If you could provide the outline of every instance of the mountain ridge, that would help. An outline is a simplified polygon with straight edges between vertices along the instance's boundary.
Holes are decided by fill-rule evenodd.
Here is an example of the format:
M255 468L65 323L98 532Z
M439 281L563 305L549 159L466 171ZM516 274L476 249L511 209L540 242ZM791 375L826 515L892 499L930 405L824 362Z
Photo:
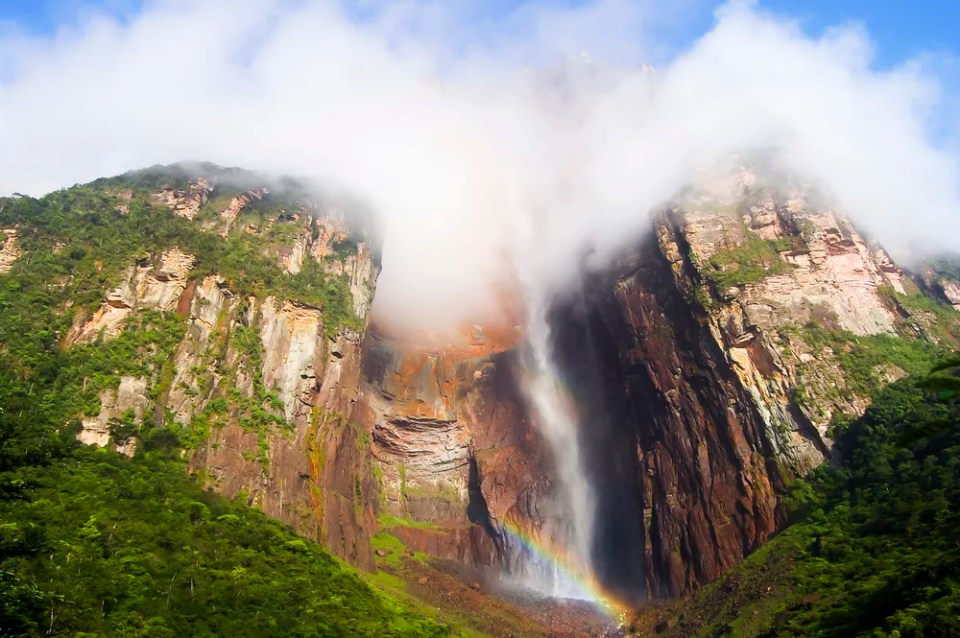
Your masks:
M184 449L195 480L258 508L363 570L396 570L379 552L386 533L416 552L516 578L541 568L520 538L561 548L570 534L558 493L559 473L520 390L523 373L520 327L472 326L461 343L445 347L411 345L370 316L380 258L367 221L290 179L277 185L242 170L148 169L33 198L5 198L0 223L5 232L0 273L4 278L1 369L19 393L38 392L36 418L56 430L76 427L78 439L134 457L158 442ZM881 248L865 240L841 213L812 202L801 184L778 189L758 182L754 168L743 165L685 193L652 219L651 231L604 271L589 273L550 312L555 338L567 345L558 362L572 398L592 422L591 438L580 439L605 512L615 507L621 516L600 522L593 566L604 587L636 602L681 596L719 579L783 528L789 487L833 454L832 429L861 416L876 389L907 374L921 374L940 355L960 344L960 314L948 304L949 270L913 277L896 266Z

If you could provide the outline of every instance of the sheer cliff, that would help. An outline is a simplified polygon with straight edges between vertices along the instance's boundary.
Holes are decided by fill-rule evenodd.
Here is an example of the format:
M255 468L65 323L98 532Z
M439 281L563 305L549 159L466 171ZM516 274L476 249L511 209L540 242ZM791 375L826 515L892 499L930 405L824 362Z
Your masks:
M358 215L347 216L338 204L320 199L292 179L272 183L252 173L208 165L150 169L51 194L41 201L22 197L7 201L3 267L16 285L28 286L16 303L32 304L51 318L49 344L22 343L4 349L7 359L29 359L31 345L68 360L77 372L67 395L75 398L55 410L82 442L111 448L129 456L158 444L182 446L197 476L226 495L240 497L359 566L373 568L369 534L375 527L376 484L370 469L368 435L349 420L359 390L360 342L379 267ZM7 308L11 323L28 320L22 309Z
M392 534L411 549L531 583L571 543L571 520L562 495L564 475L544 438L542 418L528 406L525 325L518 319L465 327L447 340L397 333L387 316L369 316L380 262L362 216L290 180L272 181L241 171L204 166L147 170L55 193L41 201L15 197L1 211L0 275L29 293L4 307L8 319L0 356L14 370L27 358L52 356L73 381L43 408L84 442L131 456L161 446L181 448L195 477L228 496L243 499L358 566L374 570L379 560L369 541L376 532ZM811 186L742 166L687 189L651 218L650 227L601 270L588 270L553 302L549 322L566 404L577 416L584 471L596 500L593 545L587 560L599 587L631 602L678 595L718 578L770 538L785 523L784 495L791 482L836 457L830 428L864 413L873 390L925 366L938 352L960 344L953 277L948 269L928 270L914 279ZM41 306L51 322L41 341L18 343L12 336Z
M830 426L862 414L874 389L926 366L936 352L957 346L958 313L924 294L879 246L867 239L813 187L793 180L764 181L746 166L687 190L653 219L651 231L602 272L590 273L554 305L551 320L563 375L585 426L579 434L599 512L592 564L604 586L634 599L675 596L717 578L770 538L785 522L782 496L793 481L835 456ZM364 379L373 413L367 417L377 463L381 466L392 532L420 550L480 565L499 565L522 578L537 559L516 538L534 538L541 547L554 548L570 540L557 490L560 474L520 393L522 335L492 340L477 325L470 336L471 349L421 350L368 333Z

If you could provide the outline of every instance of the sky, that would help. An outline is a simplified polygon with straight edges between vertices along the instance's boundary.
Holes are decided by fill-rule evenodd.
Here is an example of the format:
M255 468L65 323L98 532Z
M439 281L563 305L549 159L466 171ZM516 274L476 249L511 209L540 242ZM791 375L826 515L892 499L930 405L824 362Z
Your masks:
M876 64L889 66L908 58L931 51L949 52L960 56L960 0L918 0L914 3L895 0L762 0L759 6L777 13L794 16L801 20L805 31L814 34L834 25L852 22L860 23L868 30L877 48ZM34 33L53 33L61 26L73 23L86 12L99 11L120 17L136 13L144 5L144 0L0 0L0 22ZM714 0L704 0L699 2L688 2L682 11L684 19L672 35L677 47L687 44L710 27L712 13L721 3ZM522 6L517 0L491 0L479 3L479 13L493 20ZM358 2L354 4L358 18L363 15L365 3ZM577 4L571 1L560 4Z
M39 193L142 166L193 159L309 178L352 193L372 207L386 244L376 303L419 324L437 318L473 318L497 303L507 280L529 294L553 295L577 275L587 250L598 266L649 227L649 213L730 154L765 150L798 175L822 186L851 217L902 261L960 245L960 1L895 2L856 0L585 0L580 2L429 0L350 0L132 0L0 2L0 193Z

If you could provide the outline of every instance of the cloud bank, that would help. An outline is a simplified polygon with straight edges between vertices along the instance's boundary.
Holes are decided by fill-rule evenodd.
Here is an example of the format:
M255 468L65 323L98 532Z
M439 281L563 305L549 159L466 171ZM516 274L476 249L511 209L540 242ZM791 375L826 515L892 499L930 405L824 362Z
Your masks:
M533 2L492 15L468 4L409 0L385 5L300 1L155 0L122 20L94 13L48 37L0 32L0 192L38 193L142 166L191 159L309 177L350 191L368 201L382 227L385 245L377 308L418 324L482 317L511 273L546 291L558 288L576 270L584 245L606 254L647 227L647 213L675 193L696 171L734 152L772 148L789 167L821 183L897 257L921 250L960 249L960 156L956 123L946 107L957 104L934 69L951 66L917 59L890 70L873 69L870 37L855 26L840 26L811 38L788 18L768 14L751 2L731 2L718 9L711 30L679 50L667 37L695 1L666 13L661 3L602 0L559 7Z

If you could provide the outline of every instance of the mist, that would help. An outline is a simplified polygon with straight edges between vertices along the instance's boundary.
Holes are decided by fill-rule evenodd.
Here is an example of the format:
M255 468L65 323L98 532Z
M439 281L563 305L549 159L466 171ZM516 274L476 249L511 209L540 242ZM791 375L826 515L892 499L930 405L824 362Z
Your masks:
M385 243L376 312L419 327L441 327L490 319L516 281L546 292L560 290L581 267L585 250L598 263L649 228L649 214L702 172L733 154L763 149L792 170L817 183L899 259L960 247L960 156L955 95L937 69L950 68L932 55L887 69L875 68L870 35L856 25L840 25L812 38L791 17L771 14L753 2L729 2L715 12L713 27L692 43L677 45L672 35L695 1L668 10L653 2L600 1L556 8L546 3L525 3L490 25L463 4L410 1L381 6L311 2L155 0L121 19L91 12L49 37L0 30L0 192L39 193L144 166L190 159L308 178L359 198L372 210Z

